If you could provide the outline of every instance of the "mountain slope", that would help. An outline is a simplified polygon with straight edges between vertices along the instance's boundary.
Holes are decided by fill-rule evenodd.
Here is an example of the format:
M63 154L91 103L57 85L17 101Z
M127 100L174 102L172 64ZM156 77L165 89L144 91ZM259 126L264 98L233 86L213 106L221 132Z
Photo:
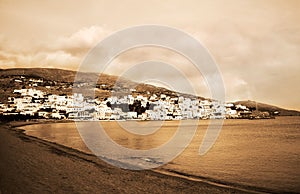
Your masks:
M256 110L256 106L258 110L264 112L264 111L269 112L273 112L277 111L279 112L281 116L300 116L300 112L295 110L289 110L285 109L272 105L267 104L254 101L246 100L248 101L237 101L233 103L236 104L240 104L245 106L249 108L249 109Z
M125 78L111 75L104 74L98 75L95 73L78 73L75 71L58 69L44 68L16 68L12 69L0 69L0 101L5 102L8 96L9 96L13 93L13 89L21 89L25 83L18 83L14 81L22 76L22 77L39 79L43 79L44 83L36 89L39 89L45 91L45 86L49 85L53 86L52 88L47 90L47 93L60 94L72 94L72 87L64 87L73 85L76 75L78 76L77 83L92 83L97 80L96 88L98 88L95 95L101 98L109 97L112 91L113 92L122 94L130 92L131 89L135 89L134 94L136 95L141 94L145 96L154 94L158 95L162 94L166 94L170 96L177 96L179 95L191 98L195 98L197 97L189 94L178 93L161 87L157 87L152 85L134 82ZM200 97L196 98L203 99L205 98Z
M37 89L55 94L72 94L72 86L77 72L69 70L46 68L16 68L12 69L0 69L0 102L6 102L8 96L13 96L13 89L21 89L25 84L14 81L22 76L28 78L43 79L44 81L43 85L38 86ZM90 83L98 79L96 87L98 88L95 93L97 97L104 98L111 96L113 91L115 96L119 91L120 95L128 93L132 89L136 90L132 93L135 95L141 94L147 96L154 94L158 95L162 94L166 94L170 96L178 96L178 95L191 98L205 99L205 98L188 94L179 93L168 89L147 84L137 83L121 77L105 74L101 74L100 77L95 73L82 73L78 73L79 77L78 82L85 83ZM272 112L279 111L281 116L294 115L300 116L300 111L288 110L278 107L262 103L257 103L259 111L265 111ZM244 105L253 110L256 108L256 101L238 101L233 103ZM51 89L45 89L46 85L52 85Z

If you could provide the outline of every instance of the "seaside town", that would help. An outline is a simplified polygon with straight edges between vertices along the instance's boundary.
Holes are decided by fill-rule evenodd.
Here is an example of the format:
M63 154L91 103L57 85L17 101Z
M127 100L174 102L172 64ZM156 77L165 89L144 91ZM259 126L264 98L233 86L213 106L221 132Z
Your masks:
M250 118L252 114L252 110L243 105L230 103L222 103L212 100L182 97L172 97L165 94L145 96L139 94L133 95L127 95L122 97L112 96L102 100L89 98L80 93L66 94L51 94L36 88L42 86L50 90L53 86L45 84L43 79L31 78L21 76L18 78L14 78L13 81L24 87L13 89L13 96L8 97L7 103L0 103L0 119L5 120L43 119L94 120L130 120L134 119L145 120L171 120L194 119L227 119ZM69 85L67 87L73 87Z

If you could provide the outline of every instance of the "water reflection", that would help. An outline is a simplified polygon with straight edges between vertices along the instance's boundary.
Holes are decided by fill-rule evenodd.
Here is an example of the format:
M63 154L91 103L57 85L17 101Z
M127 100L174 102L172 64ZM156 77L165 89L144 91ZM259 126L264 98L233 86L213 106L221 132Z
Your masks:
M284 191L289 191L300 192L300 173L299 169L300 159L300 117L280 117L272 120L226 120L220 135L218 139L211 150L203 156L199 156L198 152L209 121L200 121L198 125L198 129L191 143L182 154L171 162L163 166L164 169L170 169L182 172L216 179L230 182L260 187L264 187ZM169 121L164 123L160 129L149 135L140 135L132 134L121 128L117 122L102 122L106 133L117 143L128 148L141 150L148 149L162 145L172 137L176 131L178 125L177 121ZM74 123L61 123L57 124L51 124L33 125L24 127L27 134L53 141L85 151L89 152L76 129ZM160 162L159 158L141 158L147 162ZM137 159L128 157L125 152L123 159L128 161ZM189 122L184 123L187 132L189 129ZM154 121L152 125L156 125Z

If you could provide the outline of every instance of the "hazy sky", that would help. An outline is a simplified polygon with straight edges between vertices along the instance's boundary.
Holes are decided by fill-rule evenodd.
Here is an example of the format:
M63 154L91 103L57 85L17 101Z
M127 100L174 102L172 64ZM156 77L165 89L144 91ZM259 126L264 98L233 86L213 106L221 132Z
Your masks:
M300 81L300 1L284 0L280 1L250 0L174 1L145 1L117 1L109 0L105 1L91 0L80 1L64 0L55 1L51 0L40 1L36 0L19 1L15 0L0 0L0 68L27 67L51 67L76 70L90 49L111 33L134 25L155 24L170 26L186 32L202 42L216 60L224 80L227 100L245 100L249 99L272 104L287 108L300 110L300 89L298 85ZM112 74L124 74L131 67L146 60L159 60L173 65L181 71L193 84L197 93L203 96L209 97L209 91L200 73L193 70L192 65L183 57L167 49L146 47L131 50L121 55L112 62L106 72ZM178 79L170 73L162 76L171 83L176 83ZM140 77L131 77L136 80L143 80L142 72Z

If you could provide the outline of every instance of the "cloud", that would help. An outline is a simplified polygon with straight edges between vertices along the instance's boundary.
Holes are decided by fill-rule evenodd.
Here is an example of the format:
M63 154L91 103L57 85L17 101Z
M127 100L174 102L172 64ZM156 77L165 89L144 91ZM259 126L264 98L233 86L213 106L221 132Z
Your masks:
M43 67L64 68L73 68L79 65L81 59L78 57L74 56L69 53L65 53L64 51L48 52L40 52L33 54L20 54L6 53L2 51L1 53L0 51L0 66L3 68L25 67Z
M82 54L82 52L86 52L90 49L92 48L98 43L106 36L109 34L107 29L102 28L104 27L96 26L92 26L88 27L85 27L74 33L68 36L59 37L54 43L48 47L52 50L61 50L74 54Z
M180 92L184 92L191 93L191 90L185 86L185 84L179 76L174 72L180 73L191 85L196 93L201 96L210 97L210 92L206 82L201 72L188 59L174 51L165 48L149 46L145 46L128 50L118 56L111 62L105 70L104 73L125 76L129 79L139 82L145 81L148 75L156 75L156 79L164 80L165 83L167 79L169 85L176 85L176 89ZM144 62L153 61L152 63L146 63L149 67L145 66ZM163 63L168 64L168 66L164 66ZM161 64L159 69L157 64ZM205 75L208 76L214 76L212 75ZM127 73L135 71L133 73ZM140 65L144 65L141 67Z
M299 63L300 59L300 40L299 36L300 26L296 23L283 17L276 17L272 20L263 18L260 20L257 19L260 14L256 14L258 15L249 17L247 21L236 17L231 20L220 20L207 24L202 29L196 26L181 28L189 33L205 45L216 60L223 77L227 95L227 100L252 99L287 107L296 108L300 109L298 100L300 93L296 86L299 81L299 77L300 67ZM1 68L23 67L47 67L66 68L76 70L78 66L90 49L112 32L112 30L104 26L91 25L93 26L80 28L76 31L65 36L60 35L50 40L39 39L19 41L6 38L8 37L0 33L0 64ZM189 61L178 54L166 49L144 47L127 51L116 58L106 69L106 73L120 75L136 64L149 60L153 60L162 61L172 65L183 73L194 85L198 94L204 96L209 97L210 93L201 72L197 71ZM176 82L176 77L166 74L170 82Z
M37 41L30 46L24 48L24 44L17 44L15 41L6 39L2 33L0 39L1 46L0 55L0 64L2 68L25 67L51 67L62 68L77 69L80 63L89 50L95 46L108 32L103 28L99 26L92 26L88 27L85 27L72 34L68 36L62 36L57 38L49 44L49 42ZM2 45L6 45L5 47Z

